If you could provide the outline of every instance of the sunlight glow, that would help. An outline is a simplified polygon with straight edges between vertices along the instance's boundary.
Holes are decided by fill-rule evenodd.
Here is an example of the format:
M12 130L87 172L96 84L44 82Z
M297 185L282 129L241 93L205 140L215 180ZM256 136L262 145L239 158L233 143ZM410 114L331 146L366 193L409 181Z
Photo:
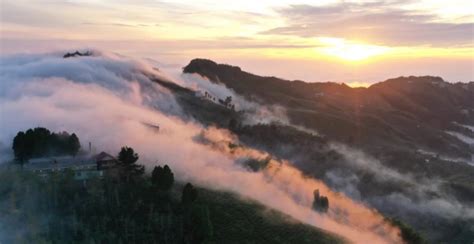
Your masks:
M380 55L386 53L389 49L388 47L357 43L347 41L343 39L337 38L320 38L321 43L327 46L322 48L321 52L327 55L337 57L349 61L358 61L366 59L373 56Z
M368 82L352 81L350 82L346 82L344 83L350 87L355 88L359 88L361 87L366 88L370 86L372 84Z

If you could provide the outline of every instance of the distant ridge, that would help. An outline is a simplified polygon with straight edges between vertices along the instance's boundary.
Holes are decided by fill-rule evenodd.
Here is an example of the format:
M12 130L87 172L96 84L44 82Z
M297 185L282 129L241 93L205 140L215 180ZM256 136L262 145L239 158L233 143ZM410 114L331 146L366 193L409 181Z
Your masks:
M451 83L444 81L441 77L431 76L418 76L399 77L376 83L367 88L352 88L346 85L332 82L321 82L309 83L297 80L291 81L275 77L267 77L255 75L244 71L239 67L225 64L220 64L208 59L194 59L183 69L183 73L197 73L217 83L221 83L247 98L270 104L278 104L284 106L293 122L317 130L323 134L341 141L349 140L364 148L371 147L375 144L382 147L400 147L414 150L418 148L436 151L454 157L470 158L474 149L458 138L446 133L446 131L459 131L474 136L474 132L466 130L457 124L474 125L474 82L466 83Z

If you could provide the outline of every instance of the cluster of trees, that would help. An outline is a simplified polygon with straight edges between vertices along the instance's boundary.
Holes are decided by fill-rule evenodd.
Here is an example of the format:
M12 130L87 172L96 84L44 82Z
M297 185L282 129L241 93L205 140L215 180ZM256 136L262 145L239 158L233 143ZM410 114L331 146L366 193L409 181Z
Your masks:
M168 165L163 166L165 167L157 166L155 167L152 172L151 179L152 183L157 189L166 191L170 190L173 185L174 181L174 175Z
M217 101L222 105L227 108L233 110L235 110L235 104L232 104L232 96L227 96L224 100L219 98ZM206 91L204 93L204 97L207 99L212 100L210 101L216 102L216 98Z
M76 50L76 52L70 53L69 52L64 55L63 54L63 58L67 58L79 56L91 56L94 54L90 51L87 51L83 53L80 52Z
M209 217L209 211L206 205L202 204L195 204L198 197L198 191L191 183L187 183L182 190L181 199L181 203L174 202L171 196L171 192L175 183L174 174L168 165L161 166L157 165L152 171L149 181L152 185L148 189L154 197L155 206L158 212L166 215L165 221L164 234L160 239L165 243L203 243L212 238L213 232L212 224ZM141 176L144 174L144 166L137 163L139 157L132 147L123 146L118 155L118 161L119 179L129 185L133 185L148 181Z
M15 157L18 162L23 163L31 158L48 156L69 155L75 156L78 153L81 146L79 139L75 133L69 134L68 132L52 133L47 128L38 127L33 129L29 129L25 132L21 131L14 137L12 147Z
M71 170L52 172L49 176L44 178L25 170L0 170L0 226L5 235L0 235L0 243L205 243L212 239L213 231L207 204L198 201L198 191L190 182L182 188L181 199L174 196L180 194L174 189L179 189L182 185L174 186L174 175L169 165L155 167L151 176L145 174L144 167L138 163L139 156L131 147L123 147L118 154L117 174L95 179L90 179L84 182L75 180L74 176L75 172Z
M254 172L257 172L267 167L270 162L271 158L272 157L267 157L263 159L257 159L251 158L247 160L244 162L244 166Z
M181 198L182 230L182 243L204 243L210 240L213 235L213 228L210 219L208 206L204 204L195 204L198 197L198 191L191 183L187 183L182 190ZM161 194L161 198L169 201L169 191L173 188L174 180L174 175L169 166L167 165L162 166L155 166L151 175L151 182L154 188Z
M422 235L400 220L395 218L387 218L388 221L399 228L401 233L400 234L402 238L405 242L407 244L425 244L429 243L427 241Z
M314 194L314 198L312 206L313 210L323 213L325 213L328 211L329 207L329 201L327 197L325 196L320 195L319 189L317 189L312 193Z
M236 105L232 104L232 98L233 97L229 96L224 100L220 99L218 100L220 104L232 110L235 110L235 106Z

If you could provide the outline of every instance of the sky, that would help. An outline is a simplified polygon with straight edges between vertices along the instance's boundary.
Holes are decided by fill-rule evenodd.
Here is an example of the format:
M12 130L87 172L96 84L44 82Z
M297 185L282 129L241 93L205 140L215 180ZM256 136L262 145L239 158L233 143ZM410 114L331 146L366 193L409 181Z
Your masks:
M237 65L250 72L262 75L304 80L310 82L329 81L344 82L354 86L364 86L393 77L413 75L429 75L440 76L449 82L474 81L474 0L435 0L349 1L327 0L310 1L284 0L279 1L259 0L220 1L196 0L155 1L151 0L10 0L0 0L1 18L0 30L0 55L82 49L98 49L140 58L151 58L163 66L184 67L192 58L208 58L220 63Z

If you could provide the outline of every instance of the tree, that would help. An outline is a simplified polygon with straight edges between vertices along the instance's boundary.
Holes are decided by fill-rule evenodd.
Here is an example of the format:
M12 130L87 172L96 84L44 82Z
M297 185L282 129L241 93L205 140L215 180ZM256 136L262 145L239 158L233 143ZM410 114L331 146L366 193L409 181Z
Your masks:
M226 98L224 102L226 106L230 104L231 104L232 100L232 98L233 97L230 96L226 97Z
M233 119L230 119L228 126L231 131L234 131L238 129L238 123L236 119L235 118L231 118Z
M67 132L55 133L51 133L47 128L38 127L33 129L29 129L25 132L19 131L13 140L12 148L17 162L22 163L33 157L41 157L48 156L65 155L67 154L76 156L80 148L80 141L76 134L69 135Z
M38 157L44 156L49 154L53 152L54 151L51 147L51 132L47 129L42 127L38 127L31 130L30 128L26 133L29 140L28 144L32 143L31 147L32 153L31 151L31 156Z
M23 165L24 162L27 158L26 138L26 136L24 132L21 131L17 133L17 134L14 138L12 148L13 149L15 158L17 162Z
M400 235L405 242L405 243L410 244L424 244L428 243L422 235L421 235L413 229L408 225L400 220L395 218L387 218L387 220L400 229Z
M166 191L170 190L173 185L174 181L174 175L168 165L166 165L162 168L161 166L157 166L153 169L152 174L152 184L160 190Z
M133 177L142 175L144 172L144 166L142 165L136 164L136 163L139 158L138 154L134 152L133 148L125 146L126 147L122 147L120 153L119 151L118 159L119 163L118 164L121 177L125 178L127 182Z
M212 239L213 233L213 229L209 214L209 210L206 204L199 203L195 203L198 196L198 191L191 183L187 183L183 189L182 196L181 200L184 206L184 235L185 243L206 243L206 241Z
M213 233L213 228L212 223L210 219L209 210L206 205L197 205L192 208L191 213L191 227L192 243L206 243L206 241L212 239Z
M191 183L187 183L183 189L182 196L181 200L183 204L190 204L194 202L197 198L198 194L197 189L195 189Z
M72 135L68 137L67 142L67 150L70 155L76 156L80 148L81 147L80 142L78 138L74 132Z
M313 193L314 195L313 206L312 206L314 211L315 210L319 212L325 213L328 211L329 205L329 201L327 197L325 196L320 195L319 190L320 189L316 189Z
M168 165L165 165L163 169L163 174L164 178L163 187L164 190L170 190L174 182L174 175Z
M157 187L160 185L163 174L163 168L160 166L155 166L152 172L152 176L151 181L152 179L152 184Z

